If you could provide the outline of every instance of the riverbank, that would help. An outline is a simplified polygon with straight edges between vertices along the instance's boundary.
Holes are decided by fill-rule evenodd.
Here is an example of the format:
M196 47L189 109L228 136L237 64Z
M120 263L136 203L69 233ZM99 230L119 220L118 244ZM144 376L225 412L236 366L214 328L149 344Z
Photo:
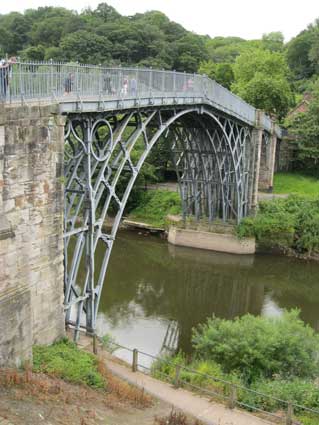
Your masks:
M280 195L263 194L263 200L259 202L259 206L256 216L247 217L237 226L233 223L229 223L229 227L233 229L232 233L238 237L238 244L242 238L256 238L256 253L292 256L302 259L319 261L319 196L301 195ZM202 219L197 224L188 219L185 224L181 221L180 212L180 200L177 193L158 189L146 193L139 207L132 211L127 218L126 223L129 222L129 226L133 228L135 223L143 223L143 229L152 228L158 228L159 232L163 229L167 232L172 224L181 228L213 232L213 225ZM172 217L180 217L172 220ZM204 243L201 247L206 248Z

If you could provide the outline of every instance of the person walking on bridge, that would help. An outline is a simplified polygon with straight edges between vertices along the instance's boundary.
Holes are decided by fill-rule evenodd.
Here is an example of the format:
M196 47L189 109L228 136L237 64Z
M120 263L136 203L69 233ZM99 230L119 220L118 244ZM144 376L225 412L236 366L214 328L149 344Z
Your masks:
M73 86L74 74L70 72L64 82L64 95L68 95L72 90Z
M130 90L132 97L136 97L137 93L137 82L135 78L132 78L130 81Z
M5 101L6 101L7 94L9 82L9 64L6 60L1 60L0 63L0 101L4 102Z

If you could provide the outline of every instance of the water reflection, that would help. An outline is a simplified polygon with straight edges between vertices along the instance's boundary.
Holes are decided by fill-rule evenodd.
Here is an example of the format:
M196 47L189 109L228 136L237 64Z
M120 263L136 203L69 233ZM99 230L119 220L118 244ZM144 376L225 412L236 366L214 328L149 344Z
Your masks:
M186 352L191 352L191 336L192 328L213 315L224 318L231 318L248 313L256 315L279 316L285 308L300 307L302 319L319 331L319 287L318 282L319 264L302 262L289 258L270 256L236 256L173 246L156 238L143 236L128 232L120 232L115 243L109 270L101 300L98 328L99 334L112 333L118 342L131 347L135 347L155 355L162 350L166 351L176 347Z

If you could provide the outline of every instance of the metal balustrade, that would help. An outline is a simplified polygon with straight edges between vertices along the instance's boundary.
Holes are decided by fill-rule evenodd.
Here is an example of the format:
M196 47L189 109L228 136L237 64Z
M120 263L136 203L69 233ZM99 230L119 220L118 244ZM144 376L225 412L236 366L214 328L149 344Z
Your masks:
M141 99L160 99L167 104L180 103L199 103L209 104L218 110L222 111L252 126L256 125L257 112L255 108L216 82L203 75L161 70L136 68L109 67L90 65L63 63L51 61L47 62L18 62L5 69L0 67L0 101L7 103L27 103L33 101L52 101L60 103L81 102L97 99L107 102L113 100L120 100L133 99L137 105ZM261 124L266 131L271 131L272 123L270 117L264 115ZM276 130L278 136L282 133L280 129L277 125Z

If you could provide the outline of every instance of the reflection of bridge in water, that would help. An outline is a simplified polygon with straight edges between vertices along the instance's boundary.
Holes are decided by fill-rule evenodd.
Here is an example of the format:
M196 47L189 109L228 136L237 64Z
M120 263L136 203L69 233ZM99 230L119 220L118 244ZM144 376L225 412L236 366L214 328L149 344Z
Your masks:
M163 139L171 153L171 158L175 168L180 190L183 216L207 217L211 221L217 218L227 221L239 221L256 207L258 186L272 187L276 142L281 136L281 130L271 119L213 81L204 76L182 73L142 69L109 68L51 63L18 63L13 66L8 95L6 102L14 106L20 102L32 105L38 102L58 104L57 114L65 117L65 204L64 225L65 297L66 321L78 331L82 325L90 332L95 332L98 308L110 256L118 228L128 197L145 160L155 144ZM116 217L111 230L107 233L101 228L111 209ZM96 250L103 250L103 262L97 261ZM54 120L49 120L48 130L52 132L55 125ZM81 262L86 262L85 274L79 272ZM71 309L75 309L75 318L71 320Z

